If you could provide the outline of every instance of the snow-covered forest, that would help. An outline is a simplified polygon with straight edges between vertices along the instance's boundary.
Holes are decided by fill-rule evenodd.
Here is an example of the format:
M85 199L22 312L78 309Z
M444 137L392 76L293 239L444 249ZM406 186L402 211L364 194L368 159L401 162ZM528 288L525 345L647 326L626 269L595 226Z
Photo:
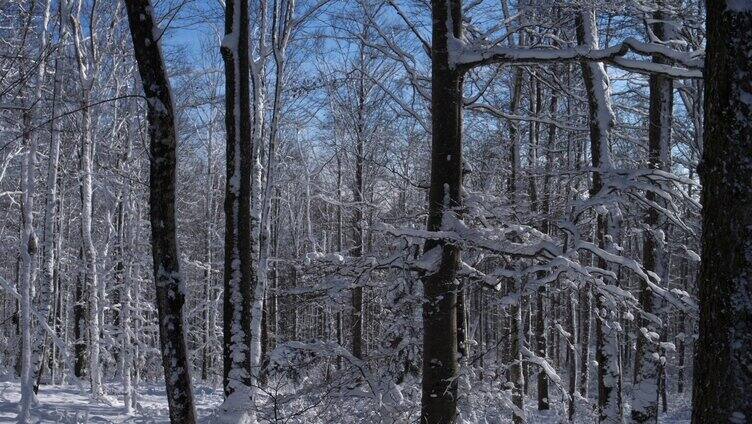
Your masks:
M0 422L35 423L530 423L752 423L752 0L0 0Z

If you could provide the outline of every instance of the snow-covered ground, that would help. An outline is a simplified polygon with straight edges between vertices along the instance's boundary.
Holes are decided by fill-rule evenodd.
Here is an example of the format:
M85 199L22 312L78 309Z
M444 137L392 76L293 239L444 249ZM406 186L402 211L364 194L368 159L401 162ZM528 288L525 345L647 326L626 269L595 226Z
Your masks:
M39 395L39 404L33 408L34 423L61 423L68 424L91 423L169 423L168 413L164 388L156 385L148 385L139 387L139 409L130 415L125 414L122 404L122 394L115 384L107 386L109 395L101 402L91 402L87 393L83 393L75 386L42 386ZM0 423L14 423L20 394L20 386L18 382L6 381L0 383ZM222 390L197 384L194 389L198 410L202 423L212 423L212 413L222 400ZM677 395L673 394L669 396L669 413L660 415L661 424L685 424L690 422L690 403L688 394ZM531 401L527 406L529 424L554 424L565 423L562 405L554 405L553 410L545 412L535 411L535 404ZM512 421L507 416L499 416L499 405L488 405L490 414L475 414L474 417L479 424L507 423ZM350 416L340 415L342 423L350 423L356 417L361 417L374 416L365 411L358 412L339 404L340 412L349 411ZM337 414L312 414L328 422L337 422ZM287 422L310 422L310 415L297 420L293 419Z
M92 403L87 393L82 393L76 386L67 385L63 386L42 386L38 395L39 404L33 408L34 422L45 423L61 423L68 424L93 423L169 423L165 391L163 386L143 386L139 388L139 410L130 415L126 415L123 407L122 394L114 386L108 386L108 395L102 402ZM20 385L16 382L0 382L0 423L16 422L17 404L20 398ZM204 386L196 386L194 390L200 416L208 423L207 418L222 400L222 391Z

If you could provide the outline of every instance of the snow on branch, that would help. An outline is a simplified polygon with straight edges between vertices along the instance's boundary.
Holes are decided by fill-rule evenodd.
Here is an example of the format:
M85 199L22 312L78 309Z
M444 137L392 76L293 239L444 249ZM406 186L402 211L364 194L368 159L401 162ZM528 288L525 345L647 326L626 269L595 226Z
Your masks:
M682 209L687 209L693 211L701 210L701 205L684 191L679 188L683 185L697 186L697 183L691 180L663 170L642 168L634 170L622 169L599 170L589 167L586 171L599 172L604 176L604 185L600 192L586 199L575 202L576 215L587 209L609 203L634 204L634 202L647 208L653 208L679 228L685 231L692 236L696 235L696 230L685 223L682 217ZM666 203L662 204L649 198L646 193L651 193Z
M574 61L584 61L603 62L628 71L646 74L661 74L676 78L702 78L703 57L700 52L681 52L663 45L642 42L630 37L620 43L603 49L594 49L587 46L577 46L559 49L549 48L522 48L480 43L469 43L457 38L450 39L450 61L456 68L467 70L475 67L497 63L527 64L532 63L548 63ZM663 55L682 67L628 59L623 56L631 52L642 56Z

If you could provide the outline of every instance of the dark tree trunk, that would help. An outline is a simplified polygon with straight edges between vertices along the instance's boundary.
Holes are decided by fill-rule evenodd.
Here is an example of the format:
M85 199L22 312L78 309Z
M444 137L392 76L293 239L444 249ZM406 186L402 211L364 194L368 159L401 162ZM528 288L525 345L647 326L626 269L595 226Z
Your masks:
M510 283L511 288L509 291L518 295L518 301L510 306L509 335L511 339L508 358L504 358L504 362L508 364L509 380L513 384L512 393L512 401L519 411L513 411L512 417L515 423L524 422L524 394L526 387L527 379L523 369L521 349L524 343L524 323L522 319L522 312L524 305L521 282L516 280ZM511 170L508 183L509 201L515 211L520 205L518 197L521 191L521 170L519 122L512 120L510 124L510 166ZM515 73L510 103L510 109L513 114L517 113L521 99L523 77L522 68L518 67Z
M519 122L515 120L509 120L510 152L510 172L507 189L509 194L509 199L513 206L517 204L517 196L519 191L520 155L520 145ZM515 71L510 102L510 110L512 114L517 114L521 97L523 76L521 67L517 67Z
M214 229L214 199L213 195L214 185L212 137L213 133L210 127L207 151L207 170L206 179L205 218L204 251L206 266L204 270L203 293L202 295L204 302L202 313L203 323L202 321L201 376L202 381L207 381L210 371L213 367L211 348L210 344L213 338L212 308L213 286L213 276L212 278L213 264L212 236Z
M364 76L361 71L358 81L358 105L356 127L356 143L355 174L353 192L353 202L355 206L353 217L353 246L350 253L355 257L362 257L365 251L365 237L363 225L365 218L363 209L364 205L364 187L365 121L365 101ZM352 354L359 359L363 359L363 289L359 278L352 292ZM362 47L360 52L362 64L364 52Z
M462 72L450 65L448 43L451 30L458 39L461 35L461 2L457 0L432 0L433 27L432 32L432 98L431 103L432 121L431 178L429 194L429 212L427 228L430 232L439 230L449 214L456 214L456 218L460 218L462 171ZM449 424L455 422L457 413L457 378L459 371L457 344L457 286L455 282L460 256L460 248L441 240L427 240L424 247L424 253L438 248L441 252L441 259L436 270L427 274L423 278L425 301L423 308L424 329L422 399L421 424Z
M252 241L251 220L253 153L250 108L250 79L248 0L235 0L226 2L225 17L225 40L222 47L222 55L224 60L226 84L225 88L226 164L225 227L224 289L223 302L223 387L227 397L238 391L248 391L252 383L250 348L251 344L251 310L256 272L255 250L257 245Z
M482 288L477 291L477 302L478 324L478 352L482 353L479 359L479 381L483 382L484 378L485 362L484 360L485 356L486 334L485 328L487 324L487 319L485 315L485 311L484 292Z
M635 382L633 390L631 418L635 423L656 422L658 414L658 397L660 365L653 355L658 352L658 340L652 340L649 335L660 331L655 322L641 315L637 322L635 364L634 368ZM673 102L673 82L669 77L653 74L649 80L650 97L648 139L648 165L650 169L664 171L668 170ZM646 212L645 225L649 228L644 232L643 253L643 267L654 272L662 278L666 277L663 243L656 235L662 225L660 211L652 207ZM655 296L645 281L640 279L639 299L642 310L653 315ZM665 17L661 11L654 13L656 23L652 27L653 33L660 39L667 39ZM663 202L654 192L650 191L645 195L649 201L659 205ZM654 56L653 63L667 63L664 57ZM640 333L642 328L648 330L647 334Z
M87 356L86 339L86 307L84 299L85 291L83 283L85 280L85 270L82 265L76 277L74 296L73 314L74 318L74 352L75 356L74 375L79 378L83 378L86 374L86 360ZM79 260L83 262L83 246L81 245L79 252Z
M684 393L685 385L686 349L686 333L688 326L686 321L688 320L687 314L683 311L680 311L678 315L676 342L677 372L677 393ZM688 276L689 262L687 258L683 258L682 261L680 275L680 277L685 291L689 285Z
M596 360L598 364L598 400L599 422L608 423L621 422L623 416L621 386L621 374L617 336L614 326L608 322L615 319L614 312L607 307L605 295L595 286L595 312ZM589 133L592 163L594 169L590 191L590 197L598 196L604 186L604 176L611 168L609 132L612 125L612 111L608 103L609 82L603 64L594 62L582 62L581 66L587 94L589 114ZM598 34L594 11L584 8L577 17L577 39L579 44L592 48L598 48ZM611 233L614 218L598 213L597 217L596 240L599 247L606 250L613 250L608 239L616 235ZM598 257L597 266L602 269L608 269L608 265L604 259ZM615 284L608 278L604 278L603 284Z
M752 6L748 1L707 1L707 40L705 70L705 110L704 151L699 173L701 178L703 211L702 258L699 281L700 321L695 361L692 422L696 424L729 422L739 423L752 421L752 296L752 178L752 41Z
M540 212L542 216L542 224L540 230L547 235L549 228L547 217L548 207L547 203L549 194L546 190L548 182L548 172L545 173L543 198L539 200L536 178L538 171L538 153L540 146L540 123L531 121L529 150L528 159L530 163L529 176L530 210L533 214ZM536 355L544 359L548 359L548 355L545 320L545 311L544 298L546 294L546 286L542 285L537 291L535 298L535 314L530 316L530 327L535 329L534 338ZM537 398L538 410L549 410L548 377L544 370L540 367L537 377ZM531 82L530 87L531 95L530 104L533 115L538 118L542 109L542 91L540 83L535 72L530 74ZM546 273L538 273L538 278L544 278ZM527 385L531 383L526 379Z
M541 288L538 292L536 297L537 309L535 331L536 333L537 355L542 358L547 359L546 329L545 322L545 308L544 303L545 289ZM550 407L549 403L548 376L544 370L540 368L537 378L537 387L538 391L537 396L539 410L548 410Z
M159 323L159 333L170 418L173 423L196 423L196 414L191 385L190 366L186 344L182 310L185 301L185 284L180 273L179 263L180 259L176 236L175 191L177 160L176 156L177 138L170 85L158 40L154 38L158 31L150 0L125 0L137 64L147 102L148 129L150 140L150 215L153 267Z
M467 314L468 314L466 298L466 292L463 284L460 282L457 288L457 305L456 309L457 317L457 346L458 352L461 361L466 361L469 355L468 344L468 318Z
M513 422L516 424L525 424L524 405L524 397L527 378L526 378L521 350L524 344L525 334L525 325L522 315L525 308L524 296L522 296L522 285L520 279L515 279L512 292L517 294L518 300L510 309L511 319L510 338L511 336L511 356L509 365L510 373L509 381L513 384L512 391L512 400L517 410L512 413Z
M344 246L342 199L342 159L338 153L336 157L337 165L337 185L336 189L337 193L337 207L336 220L337 222L336 237L337 252L343 252ZM341 308L338 305L336 315L336 327L335 329L337 342L339 346L342 346L344 341L343 336L343 316ZM342 355L337 355L336 362L337 369L342 369Z
M591 294L589 285L583 285L579 290L579 319L578 319L580 335L580 364L579 389L580 395L586 399L588 398L589 384L590 379L589 375L590 361L591 309Z
M568 418L571 423L574 420L576 413L577 398L576 397L579 359L577 350L578 342L577 309L577 296L576 292L569 293L569 304L570 308L568 320L569 324L569 329L571 336L571 353L569 366L569 391Z
M115 282L115 286L112 290L111 300L113 304L122 305L121 290L124 290L125 276L125 259L124 220L125 216L122 195L121 193L117 203L116 227L117 243L116 249L117 260L113 270L113 275ZM121 308L112 308L112 313L113 327L121 331ZM117 343L112 346L112 353L115 364L120 363L120 347Z
M211 257L209 253L207 259L209 260L204 275L204 283L203 298L205 303L203 313L202 333L201 364L201 377L202 381L207 381L209 374L209 370L213 367L212 362L212 358L209 345L212 338L213 329L210 325L211 308L210 303L212 297L211 282L211 272L210 265Z

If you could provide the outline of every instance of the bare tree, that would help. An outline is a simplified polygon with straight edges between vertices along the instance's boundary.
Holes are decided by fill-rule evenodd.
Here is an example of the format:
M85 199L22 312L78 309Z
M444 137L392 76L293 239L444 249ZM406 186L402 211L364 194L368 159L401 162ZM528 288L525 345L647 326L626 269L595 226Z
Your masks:
M160 46L161 33L157 25L150 0L127 0L126 5L135 54L146 100L150 143L150 192L149 196L153 269L159 317L159 335L171 423L195 423L197 418L191 384L190 370L183 318L183 306L185 302L185 285L180 272L180 259L176 234L175 193L177 159L176 155L177 139L172 93Z
M429 193L429 213L427 227L429 231L437 231L461 217L462 155L462 94L463 72L450 65L449 42L450 38L462 38L462 6L459 0L433 0L431 4L433 21L431 53L432 65L432 91L431 104L432 122L431 177ZM429 240L425 242L424 251L437 257L436 268L429 271L423 278L424 293L426 298L423 308L424 329L423 354L423 370L421 424L455 423L457 411L457 376L459 372L457 345L457 294L456 275L460 260L460 247L443 240Z
M257 280L257 266L254 256L256 244L253 238L252 221L253 178L251 173L254 168L253 144L250 114L250 65L248 0L233 0L225 5L225 37L222 43L222 54L225 64L225 120L227 141L226 153L225 236L224 295L223 307L224 319L224 361L223 382L226 399L225 414L242 414L252 403L251 330L253 288Z
M656 422L658 415L658 392L660 369L659 339L655 337L659 328L651 317L638 320L639 330L637 334L634 373L635 381L633 389L631 418L633 422ZM670 143L673 108L673 82L669 77L655 74L649 76L650 102L649 106L648 153L649 168L665 172L669 171ZM668 277L669 271L667 262L668 252L665 245L665 226L659 208L653 207L648 210L645 222L647 226L643 248L643 265L664 280ZM666 23L667 18L662 11L656 11L653 17L656 22L652 27L653 34L660 40L669 40L673 38L670 24ZM639 297L642 310L648 314L653 314L655 310L654 304L659 301L646 283L641 280ZM658 205L664 202L653 191L646 194L648 200ZM658 55L652 59L657 63L666 63L666 59Z

